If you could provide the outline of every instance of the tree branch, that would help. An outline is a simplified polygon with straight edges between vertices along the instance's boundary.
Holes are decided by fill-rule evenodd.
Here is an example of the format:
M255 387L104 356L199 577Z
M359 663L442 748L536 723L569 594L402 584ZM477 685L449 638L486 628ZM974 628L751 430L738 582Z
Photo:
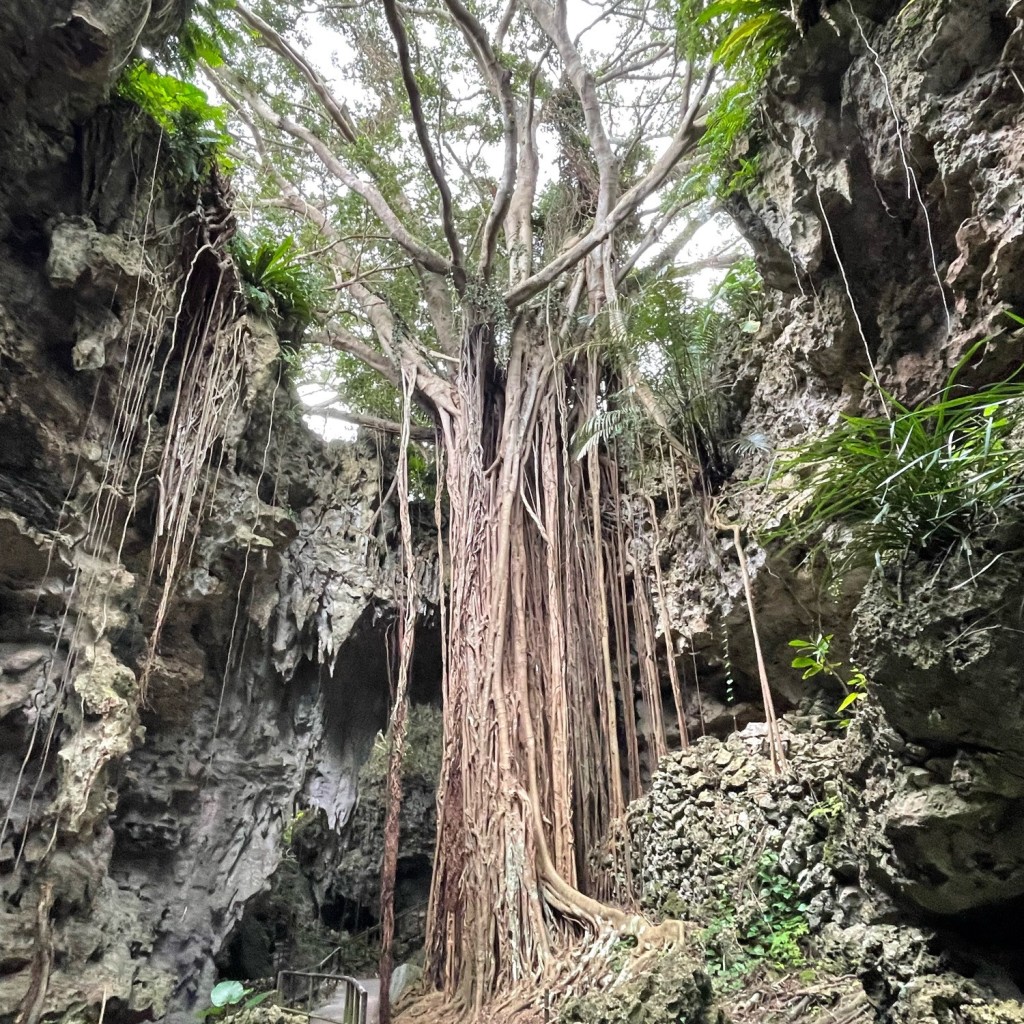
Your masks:
M313 131L278 113L261 97L249 91L226 68L217 69L249 108L268 124L302 142L310 149L328 171L343 184L363 199L381 221L396 243L427 268L446 275L450 270L449 261L413 235L405 226L384 197L375 186L362 180L345 165Z
M616 161L604 125L594 77L586 67L568 32L564 0L559 0L554 7L546 0L527 0L530 9L541 28L555 46L563 63L565 72L580 98L588 135L597 165L599 180L595 224L600 224L610 210L612 197L618 177Z
M694 96L689 96L689 103L671 143L639 182L624 193L603 222L596 221L588 233L581 239L528 279L511 288L504 296L510 308L519 306L546 288L563 273L583 259L599 245L655 191L662 185L675 165L695 143L694 122L713 79L713 71L708 71L704 76Z
M295 67L315 92L331 119L339 129L344 140L349 143L355 142L357 137L355 127L345 105L338 102L315 69L308 63L303 55L292 47L280 34L240 2L235 2L234 8L242 19L262 36L272 50Z
M442 225L452 256L451 270L457 289L461 292L465 282L465 274L462 251L455 224L451 191L431 142L424 118L421 95L411 63L407 32L398 12L395 0L383 0L386 19L395 41L403 81L409 100L415 131L429 171L436 184L441 200Z
M481 24L459 0L445 0L447 8L469 45L497 100L502 119L503 137L503 166L501 179L495 193L481 239L480 275L485 281L489 279L497 245L498 234L508 211L516 181L518 140L514 97L512 93L510 72L501 66ZM510 19L514 10L514 0L505 15Z
M355 413L338 409L328 405L306 406L305 415L320 416L387 434L401 435L404 426L400 423L365 414ZM410 424L409 435L412 439L422 441L435 441L435 430L431 427Z

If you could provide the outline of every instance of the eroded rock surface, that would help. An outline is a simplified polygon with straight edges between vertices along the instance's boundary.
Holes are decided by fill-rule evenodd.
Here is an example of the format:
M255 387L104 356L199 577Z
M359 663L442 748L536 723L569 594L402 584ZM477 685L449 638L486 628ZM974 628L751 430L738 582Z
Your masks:
M849 1012L851 1021L957 1020L967 1006L982 1019L1020 1012L1017 982L1024 951L998 918L938 917L907 905L908 859L893 825L924 793L921 770L906 760L906 742L885 723L877 706L862 709L848 734L827 725L821 716L797 717L783 725L790 770L783 776L772 775L763 738L754 726L723 741L710 738L664 760L647 796L631 805L629 818L634 874L642 903L658 913L691 922L696 943L705 949L708 970L729 1012L742 1011L754 992L763 991L763 1020L785 1020L799 997L783 1003L776 1014L767 1012L773 994L786 989L771 979L814 974L805 1008ZM914 835L934 835L940 812L921 803ZM930 1002L945 1009L930 1019L922 1008ZM968 888L970 875L961 865L957 873ZM858 979L860 991L850 991L850 977ZM970 834L972 822L961 822L964 837Z
M369 442L329 446L308 433L283 375L276 336L238 307L230 327L240 360L237 400L223 420L201 493L204 513L185 534L185 562L172 592L159 649L146 652L165 567L154 554L159 471L181 357L172 316L186 275L180 260L211 209L226 212L222 182L184 178L158 162L159 138L138 112L118 101L103 107L113 76L138 43L158 43L185 11L181 4L14 2L0 13L0 837L0 1021L19 1012L78 1021L105 1011L105 1020L190 1020L216 975L213 959L252 898L267 885L287 848L282 837L299 806L318 808L337 827L352 812L357 769L385 720L387 676L368 673L352 691L348 684L365 667L355 624L388 616L391 516L377 513L389 457ZM160 353L160 374L132 378L145 345ZM127 394L137 394L145 415L128 411Z

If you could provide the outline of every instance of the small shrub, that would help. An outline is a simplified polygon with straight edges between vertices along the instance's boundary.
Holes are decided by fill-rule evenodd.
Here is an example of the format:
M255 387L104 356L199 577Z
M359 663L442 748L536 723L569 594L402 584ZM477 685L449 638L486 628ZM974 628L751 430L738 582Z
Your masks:
M171 75L153 70L145 61L140 60L127 65L117 85L118 94L133 103L152 119L166 133L167 147L176 177L193 183L207 176L220 158L229 139L226 130L226 110L210 103L205 93L196 86Z
M709 974L717 980L720 988L727 990L738 985L759 966L767 965L777 970L785 970L802 964L805 956L800 941L810 932L806 916L807 906L801 899L798 885L779 870L777 853L764 851L754 869L751 888L755 896L755 904L752 908L745 899L740 906L730 897L721 897L712 908L708 925L701 936L707 958Z
M201 1020L223 1017L236 1010L246 1010L254 1008L271 998L274 994L273 990L251 995L253 989L244 987L242 983L236 980L228 980L217 983L210 993L211 1006L198 1012L196 1016Z
M801 652L791 661L792 667L802 671L802 678L806 680L821 674L831 677L841 684L847 693L835 711L840 714L867 696L868 681L864 671L854 668L846 678L840 672L844 663L828 660L828 656L833 634L823 635L819 633L816 639L796 639L789 641L789 646ZM840 728L847 728L852 720L848 717L838 721Z

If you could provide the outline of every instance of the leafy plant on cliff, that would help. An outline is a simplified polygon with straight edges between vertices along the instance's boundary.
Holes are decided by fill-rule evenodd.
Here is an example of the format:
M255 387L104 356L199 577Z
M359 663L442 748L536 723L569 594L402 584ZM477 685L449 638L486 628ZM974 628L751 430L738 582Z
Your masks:
M861 669L854 669L847 679L840 673L844 663L828 659L833 634L823 635L819 633L816 639L792 639L788 645L800 652L791 662L793 667L802 671L802 678L806 680L823 674L832 678L839 682L847 693L835 711L840 714L848 709L867 696L868 679ZM844 728L850 724L851 719L847 717L839 720L839 727Z
M1019 517L1024 511L1024 447L1012 440L1024 403L1024 385L1019 370L1007 379L969 392L957 382L962 371L990 339L975 344L952 370L936 400L911 409L884 391L885 413L877 416L843 416L840 425L826 436L795 450L781 465L783 471L807 474L810 499L791 521L769 536L812 546L812 553L823 547L822 533L833 524L848 527L853 535L836 567L839 573L864 560L882 565L896 561L910 553L935 554L958 552L970 558L978 544L1008 516Z
M170 63L183 74L193 73L203 64L215 67L222 63L224 53L238 47L242 41L242 34L234 28L226 16L235 6L234 0L193 0L189 17L176 35L172 45L167 47L165 55Z
M707 116L705 131L698 147L698 159L683 186L684 190L724 197L750 187L758 176L758 158L736 158L734 151L737 141L748 130L765 80L781 54L797 35L799 25L792 15L792 0L679 0L677 18L680 36L685 45L698 52L709 52L724 70L727 78Z
M163 74L153 69L144 61L138 60L129 65L122 74L117 86L118 94L136 105L164 131L170 156L177 176L185 181L196 181L206 176L220 157L229 139L226 130L226 112L224 108L210 103L203 90L170 74Z
M316 277L310 270L291 235L279 239L268 237L252 236L239 232L232 241L231 248L250 310L270 320L292 340L296 340L315 321L324 302L324 297Z
M727 430L725 393L730 384L722 372L722 360L747 335L758 329L764 311L761 281L752 261L744 258L731 267L708 298L694 296L688 276L671 266L650 275L630 301L623 303L621 313L622 333L606 342L623 365L629 364L632 383L613 395L582 424L572 442L576 454L581 457L597 439L623 441L634 449L655 433L655 425L635 393L644 387L662 412L666 425L692 456L708 489L713 489L729 473L722 441Z
M801 897L798 884L781 871L777 853L766 849L754 866L748 892L735 897L723 896L716 905L708 925L701 936L708 962L708 971L724 990L737 985L756 968L765 964L777 970L784 970L804 963L804 953L800 943L809 931L806 915L807 907Z

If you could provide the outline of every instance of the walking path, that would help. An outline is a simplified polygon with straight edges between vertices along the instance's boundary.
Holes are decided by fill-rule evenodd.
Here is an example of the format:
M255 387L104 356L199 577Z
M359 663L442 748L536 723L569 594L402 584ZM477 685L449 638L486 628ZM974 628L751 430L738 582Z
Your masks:
M343 1022L346 1004L344 990L336 998L318 1008L310 1014L309 1021L324 1022ZM367 1006L365 1024L378 1024L378 1015L380 982L378 978L360 978L355 979L367 992Z

